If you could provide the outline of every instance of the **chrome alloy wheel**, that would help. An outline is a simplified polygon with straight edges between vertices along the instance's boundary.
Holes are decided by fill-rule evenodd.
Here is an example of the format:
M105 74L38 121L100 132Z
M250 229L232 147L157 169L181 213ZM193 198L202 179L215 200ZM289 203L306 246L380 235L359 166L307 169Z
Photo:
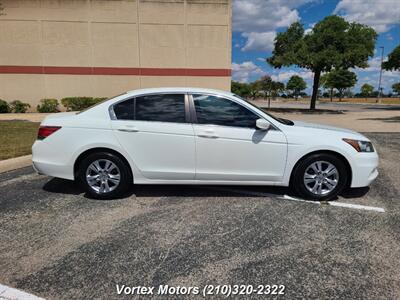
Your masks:
M337 185L339 181L339 173L336 167L332 163L325 161L316 161L311 164L306 168L303 179L305 186L307 190L316 195L325 195L329 193L334 190Z
M88 184L95 192L99 194L103 194L108 193L116 189L120 182L121 178L120 170L112 161L105 159L99 159L90 164L86 171L86 180Z

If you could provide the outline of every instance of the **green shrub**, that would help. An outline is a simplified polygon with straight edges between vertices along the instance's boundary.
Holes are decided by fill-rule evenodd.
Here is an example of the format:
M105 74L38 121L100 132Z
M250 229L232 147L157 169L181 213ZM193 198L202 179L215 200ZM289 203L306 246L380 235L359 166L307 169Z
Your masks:
M27 109L31 107L30 104L22 102L23 101L17 100L15 100L10 103L11 111L15 113L26 113Z
M67 97L60 100L63 106L67 108L68 111L79 111L85 109L98 103L108 98L103 98L83 97Z
M96 104L102 102L110 98L106 97L96 97L98 98L94 98L95 105Z
M5 101L1 99L0 100L0 113L8 113L10 112L10 108L9 104Z
M41 113L54 113L59 112L58 108L58 104L59 104L57 99L42 99L40 100L41 104L37 105L37 111Z

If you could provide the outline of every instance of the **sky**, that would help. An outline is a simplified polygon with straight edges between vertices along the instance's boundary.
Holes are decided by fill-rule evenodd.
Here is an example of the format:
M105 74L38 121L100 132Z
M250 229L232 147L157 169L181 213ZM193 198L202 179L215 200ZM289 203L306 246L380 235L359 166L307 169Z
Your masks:
M293 75L300 75L307 83L308 87L306 92L311 92L313 74L309 70L293 67L278 69L274 69L265 62L265 58L272 55L274 40L277 32L285 31L293 22L300 21L308 33L316 23L329 15L339 15L348 20L368 25L374 28L378 34L374 56L369 59L369 67L365 69L357 69L353 70L357 75L358 82L352 91L357 92L364 83L372 84L377 90L378 86L382 47L384 47L384 61L393 49L400 44L400 0L233 0L232 68L232 78L237 81L244 82L251 82L263 75L269 75L275 80L286 82ZM382 85L385 93L390 92L392 84L400 81L400 71L384 71L382 77Z

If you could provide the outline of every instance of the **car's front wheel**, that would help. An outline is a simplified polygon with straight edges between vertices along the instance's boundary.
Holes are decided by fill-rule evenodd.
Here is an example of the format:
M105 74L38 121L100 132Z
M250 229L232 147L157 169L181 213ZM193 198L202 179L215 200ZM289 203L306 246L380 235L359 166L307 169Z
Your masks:
M330 200L334 198L345 188L348 177L348 173L345 163L337 156L327 153L317 153L304 158L296 167L293 173L292 182L292 186L299 195L306 199L319 200Z
M129 167L120 157L112 153L106 152L97 152L89 155L81 161L79 169L78 178L81 184L89 195L94 198L103 199L111 199L120 197L124 195L132 184L132 176Z

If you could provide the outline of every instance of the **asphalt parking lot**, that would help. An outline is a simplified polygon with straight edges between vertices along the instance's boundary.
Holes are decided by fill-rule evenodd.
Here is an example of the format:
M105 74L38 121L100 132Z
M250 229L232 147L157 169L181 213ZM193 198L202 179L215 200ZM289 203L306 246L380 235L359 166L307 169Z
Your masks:
M286 286L285 295L277 298L400 299L400 152L400 133L369 133L381 157L380 174L367 193L359 191L342 195L335 203L349 203L381 208L385 212L289 200L281 196L290 193L286 188L254 187L135 186L130 197L121 200L103 201L88 199L72 182L36 175L31 168L0 174L0 283L49 299L131 299L135 297L117 295L116 284L155 286L162 284L177 286L203 286L207 284L281 284Z

